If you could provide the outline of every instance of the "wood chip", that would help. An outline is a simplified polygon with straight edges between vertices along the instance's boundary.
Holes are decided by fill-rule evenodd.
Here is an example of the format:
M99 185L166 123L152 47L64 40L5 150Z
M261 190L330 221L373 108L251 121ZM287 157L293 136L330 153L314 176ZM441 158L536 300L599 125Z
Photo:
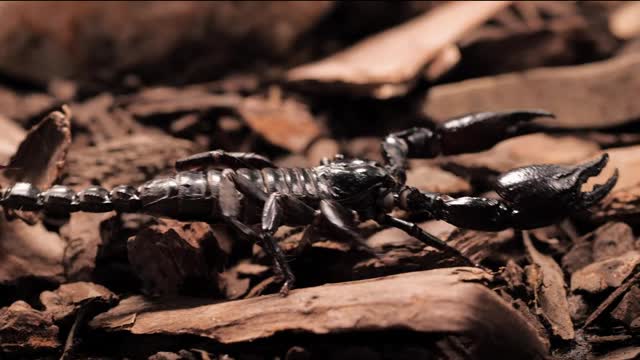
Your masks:
M157 87L144 89L132 96L121 100L121 103L127 111L137 118L149 118L149 117L184 113L191 112L199 112L214 109L227 109L237 107L243 98L233 94L226 94L222 95L209 93L206 89L196 86L186 88Z
M502 352L520 358L543 356L544 347L529 324L514 310L500 298L482 285L471 282L487 279L487 274L476 268L450 268L398 275L389 277L294 290L286 297L274 295L214 304L173 302L169 304L155 303L136 296L124 300L115 308L96 317L89 325L95 329L126 331L133 334L187 334L210 338L226 344L250 341L267 337L282 331L308 332L317 334L390 329L408 329L424 332L444 332L450 334L464 334L473 340L475 355Z
M294 153L301 153L317 138L321 135L322 129L312 116L309 109L304 103L290 98L280 99L276 97L265 99L258 97L250 97L243 100L236 109L249 126L271 143L287 149ZM283 134L290 134L284 137Z
M156 295L183 294L198 295L211 294L217 292L216 281L217 270L222 264L220 257L221 252L208 224L199 222L187 223L167 219L160 220L158 224L141 230L135 237L130 238L127 244L129 260L135 272L143 280L145 293Z
M530 285L534 290L537 304L540 308L541 314L551 326L552 333L564 340L569 340L574 338L575 334L566 295L564 276L560 267L552 258L537 251L527 233L525 232L524 241L527 252L533 263L539 267L540 277L539 283L528 278Z
M143 127L134 121L133 117L130 113L115 107L115 99L110 93L102 93L81 103L77 103L70 105L74 113L74 126L80 130L79 132L86 132L89 140L85 145L95 145L106 141L128 137L131 133L144 131L149 132L154 131ZM74 140L74 145L78 146L78 136Z
M74 316L82 304L88 301L101 302L107 307L116 303L118 299L116 295L103 286L88 282L76 282L61 285L57 290L41 292L40 299L41 303L45 306L47 312L53 316L54 321L59 322L67 320Z
M601 261L595 262L573 273L571 279L571 291L585 291L591 293L599 293L611 287L616 288L620 286L633 272L635 268L640 262L640 252L634 250L620 256Z
M47 231L43 225L38 223L33 226L29 226L19 220L8 222L3 215L0 219L0 253L4 259L0 263L0 283L5 283L27 278L34 277L56 282L61 280L63 272L62 261L65 244L63 240L55 233ZM62 112L54 112L50 114L30 130L12 157L2 178L3 185L11 185L16 182L23 181L31 182L42 189L48 188L58 177L65 160L70 141L70 111L65 107ZM30 214L24 214L31 222L37 222L37 217Z
M628 347L617 349L599 357L595 358L595 360L632 360L637 359L640 355L640 346L632 346Z
M70 152L65 170L64 184L80 188L94 184L99 184L108 188L124 184L136 186L160 174L172 172L176 160L198 152L197 148L192 142L154 133L142 133L131 136L112 140L93 147L86 148L81 151Z
M599 222L610 220L623 220L630 223L637 224L640 220L640 192L640 187L635 187L624 190L617 191L609 195L600 203L595 206L591 215L591 220Z
M31 226L19 220L8 222L0 217L0 254L2 254L2 261L0 261L0 283L8 283L23 279L35 277L55 282L62 281L64 271L62 263L66 243L55 233L47 231L41 223Z
M317 62L307 64L291 69L287 74L287 80L291 83L303 85L310 90L319 91L346 92L350 94L370 96L381 99L402 95L411 89L415 80L426 65L444 49L452 44L468 31L483 23L498 11L509 5L509 1L492 1L483 3L467 2L452 2L438 7L401 25L370 37L349 48Z
M53 324L51 315L47 313L36 310L23 301L18 301L7 307L0 308L0 345L0 349L4 353L9 353L16 352L23 355L27 353L50 351L59 348L60 344L58 338L58 327Z
M619 304L615 307L611 313L611 317L623 323L632 330L640 330L637 328L633 329L631 325L640 324L640 287L636 285L631 287L628 292L624 295Z
M499 143L489 150L477 153L441 157L432 161L448 167L453 165L457 168L461 168L470 173L485 173L487 170L494 173L502 173L518 167L536 164L574 164L579 163L593 156L599 152L599 148L596 143L571 136L553 136L542 133L537 133L508 139ZM531 149L545 149L545 151L531 151Z
M407 185L414 187L422 191L433 192L448 194L467 194L471 192L471 184L466 180L450 172L433 165L415 166L413 161L410 168L406 173L407 177Z
M611 13L609 17L609 27L611 32L618 38L627 40L640 35L640 4L636 2L628 2Z
M582 328L585 328L592 324L595 321L606 311L624 294L632 287L630 286L636 285L640 279L640 273L636 273L635 275L627 280L620 286L613 291L589 316L585 321Z
M24 138L26 134L25 130L16 123L8 118L0 115L0 131L3 135L3 140L0 144L0 164L6 165L20 143Z
M635 188L640 186L640 145L626 147L610 149L603 151L609 154L609 162L606 168L602 171L600 175L592 178L586 183L585 187L589 188L598 183L602 183L611 176L616 168L620 171L618 181L612 192L614 194L619 191ZM600 153L589 158L591 160L601 156Z
M21 143L16 152L9 162L3 175L7 182L13 183L18 181L29 182L41 189L46 189L57 179L64 164L71 141L71 113L68 107L63 107L63 112L56 111L51 113L29 131L25 139Z
M573 246L562 258L562 265L565 270L572 273L594 262L622 255L635 248L635 238L631 229L627 224L619 222L610 222L601 226L596 230L577 239Z
M634 250L635 237L630 226L624 223L618 222L611 222L600 227L594 232L593 247L593 260L598 261L603 260L622 255L631 251Z
M449 118L465 113L483 111L494 111L519 108L541 108L555 113L556 119L540 119L535 122L551 127L575 129L576 128L604 128L625 124L640 119L640 104L627 95L640 92L640 65L640 55L631 55L589 64L563 67L536 69L522 72L475 79L431 87L424 101L423 113L440 123Z

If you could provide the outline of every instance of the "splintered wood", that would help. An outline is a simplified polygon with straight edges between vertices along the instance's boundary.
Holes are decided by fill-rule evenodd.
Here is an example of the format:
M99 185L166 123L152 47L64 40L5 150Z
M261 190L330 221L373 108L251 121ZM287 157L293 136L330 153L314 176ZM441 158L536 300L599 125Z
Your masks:
M290 70L287 75L287 80L292 83L300 83L315 91L319 89L331 89L337 92L345 88L356 93L382 99L406 94L411 88L420 72L427 63L437 57L440 53L457 40L466 32L483 23L498 11L509 5L510 1L490 1L485 3L463 2L450 2L402 25L371 37L348 49L344 50L318 62L303 65ZM424 36L437 33L439 36Z
M478 347L476 355L500 350L521 358L532 358L543 353L544 349L530 326L512 309L497 296L481 285L473 282L488 280L488 274L474 268L449 268L362 281L295 290L286 298L275 295L216 304L197 303L185 304L165 304L134 297L123 300L118 306L94 319L90 324L95 329L122 330L137 334L191 334L210 338L222 343L234 343L255 340L285 331L300 331L321 334L358 330L409 329L416 331L464 334L475 340Z
M540 108L553 112L557 119L547 119L538 121L548 127L565 128L602 128L625 124L640 117L640 104L626 94L640 93L640 55L632 54L600 62L576 66L538 69L522 72L469 80L432 87L425 99L423 113L438 122L442 122L450 117L476 111L492 111L519 108Z

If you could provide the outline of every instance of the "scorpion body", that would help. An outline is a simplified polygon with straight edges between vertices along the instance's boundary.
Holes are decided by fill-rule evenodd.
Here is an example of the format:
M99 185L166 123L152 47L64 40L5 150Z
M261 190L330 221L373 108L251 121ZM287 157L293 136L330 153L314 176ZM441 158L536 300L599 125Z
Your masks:
M450 120L436 129L416 128L391 134L381 143L385 164L359 159L346 159L340 155L313 168L277 168L267 158L251 153L229 153L218 150L198 154L176 161L176 175L152 180L137 187L122 185L109 190L95 185L77 193L67 186L57 185L42 192L31 184L19 183L0 192L0 205L6 208L30 211L42 211L55 215L78 211L93 212L140 212L181 220L228 224L242 235L258 242L273 259L277 269L285 278L281 293L285 295L293 285L294 277L273 235L280 225L311 225L308 229L323 223L365 247L356 230L356 222L371 219L388 226L399 228L426 244L470 262L455 249L412 223L389 215L393 209L398 208L414 213L424 213L462 228L495 231L511 227L523 229L545 226L561 220L575 211L584 209L598 202L611 191L617 180L617 171L605 184L597 185L589 192L581 192L581 187L590 177L599 174L606 164L608 156L578 166L536 165L516 169L499 176L495 190L503 200L474 197L452 198L446 195L421 191L405 184L408 158L479 151L489 148L502 139L519 134L523 123L540 116L553 116L547 112L536 110L522 110L499 113L477 113Z

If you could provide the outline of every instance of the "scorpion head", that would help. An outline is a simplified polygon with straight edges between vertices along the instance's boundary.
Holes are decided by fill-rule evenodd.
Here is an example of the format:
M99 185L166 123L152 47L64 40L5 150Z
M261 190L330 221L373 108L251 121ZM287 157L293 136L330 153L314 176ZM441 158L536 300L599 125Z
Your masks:
M356 159L350 160L341 159L324 164L317 168L318 179L319 186L321 191L332 198L341 202L349 204L356 208L363 207L368 207L378 199L380 192L386 192L399 188L401 185L382 165L374 161Z

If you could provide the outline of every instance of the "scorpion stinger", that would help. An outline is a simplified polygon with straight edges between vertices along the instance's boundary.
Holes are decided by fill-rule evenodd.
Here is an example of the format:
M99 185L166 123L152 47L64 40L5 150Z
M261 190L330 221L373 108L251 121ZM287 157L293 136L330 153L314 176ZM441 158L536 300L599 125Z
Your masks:
M173 176L151 180L136 188L124 185L109 190L94 186L77 193L68 187L57 185L42 192L29 183L17 183L0 193L0 205L8 209L39 210L55 214L67 214L75 211L98 212L140 212L187 221L202 221L228 224L240 235L258 243L273 260L276 272L282 275L284 282L280 293L286 295L296 279L273 235L281 225L309 225L303 238L317 227L348 237L355 245L367 249L359 235L356 222L372 219L382 224L400 229L424 243L459 259L458 263L473 265L471 261L443 241L421 229L417 224L388 215L397 207L412 213L426 213L462 228L495 231L511 227L523 229L549 225L598 202L611 191L617 180L617 172L604 184L595 186L591 192L581 192L581 186L591 177L600 173L609 160L606 154L597 160L576 166L536 165L513 170L498 178L496 189L502 200L473 197L452 198L442 194L422 192L405 184L405 170L408 157L427 157L486 149L499 140L518 134L522 123L538 116L553 116L547 112L526 110L501 113L479 113L452 120L433 130L417 128L389 135L381 145L387 164L338 156L312 168L275 168L267 158L252 153L229 153L219 150L194 155L175 163L179 171Z

